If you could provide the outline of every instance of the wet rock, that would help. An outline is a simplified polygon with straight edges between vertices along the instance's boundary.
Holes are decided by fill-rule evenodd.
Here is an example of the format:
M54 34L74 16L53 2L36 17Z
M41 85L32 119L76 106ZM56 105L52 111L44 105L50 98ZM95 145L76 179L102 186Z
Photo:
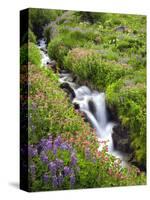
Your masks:
M75 92L74 91L69 84L70 83L64 82L62 83L61 83L60 87L65 90L68 94L70 96L71 100L74 98L75 98Z
M47 63L48 67L52 68L52 69L55 73L57 70L57 64L55 60L51 60L53 61L48 61Z
M124 128L120 123L118 125L114 126L113 130L112 139L113 137L114 147L115 149L120 151L123 152L128 153L132 153L132 150L130 146L130 139L129 135L128 130L125 126Z
M63 74L68 74L68 71L63 69L60 69L59 72Z
M106 110L107 120L110 122L115 122L117 121L116 117L118 115L114 112L116 111L111 110L113 109L111 108L107 105L106 106Z
M130 30L125 26L119 26L115 28L115 31L122 32L128 32Z
M89 109L91 113L95 116L96 114L96 107L93 101L91 100L89 100L88 103Z
M40 47L41 51L43 51L46 55L47 53L47 49L42 47L41 49Z
M73 104L75 109L77 110L81 109L80 108L79 104L75 103Z

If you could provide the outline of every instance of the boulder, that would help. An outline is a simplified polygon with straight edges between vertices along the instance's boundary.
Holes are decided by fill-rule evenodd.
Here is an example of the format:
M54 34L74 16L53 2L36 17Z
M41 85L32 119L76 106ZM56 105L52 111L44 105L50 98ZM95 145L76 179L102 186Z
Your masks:
M132 148L131 150L130 144L130 142L131 144L128 130L125 126L124 128L120 123L118 124L115 126L114 125L112 137L113 139L114 147L115 149L125 153L132 153Z
M115 31L122 32L128 32L130 30L125 26L119 26L115 28Z
M74 97L75 99L75 92L74 91L69 84L70 83L64 82L62 83L61 83L60 87L67 92L71 99L71 101Z
M55 60L51 60L53 61L48 61L47 63L48 67L52 68L52 69L55 73L57 70L57 64Z

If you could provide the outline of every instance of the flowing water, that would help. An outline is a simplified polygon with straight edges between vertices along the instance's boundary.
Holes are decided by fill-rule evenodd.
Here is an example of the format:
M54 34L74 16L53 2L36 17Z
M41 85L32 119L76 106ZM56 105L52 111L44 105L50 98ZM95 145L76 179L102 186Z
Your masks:
M122 165L125 166L129 164L126 161L126 155L114 149L112 136L113 130L113 128L116 124L113 122L109 121L107 117L109 113L107 113L106 106L105 93L103 92L93 91L89 88L86 86L80 86L76 83L73 80L73 78L71 74L64 70L62 70L59 75L59 79L60 83L65 83L74 91L75 97L71 99L72 103L78 105L80 111L84 113L88 121L95 130L99 141L108 141L108 152L121 159L122 161ZM46 44L44 40L43 39L39 41L39 47L41 51L42 59L42 64L43 66L47 66L51 61L48 56L46 49ZM100 151L103 147L104 146L100 145L99 149Z

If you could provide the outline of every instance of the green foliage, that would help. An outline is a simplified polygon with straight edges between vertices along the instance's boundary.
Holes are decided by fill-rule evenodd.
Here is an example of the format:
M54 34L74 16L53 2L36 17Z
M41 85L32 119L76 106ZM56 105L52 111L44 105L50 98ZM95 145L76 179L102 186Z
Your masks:
M38 38L43 36L42 35L43 29L45 25L56 19L56 17L63 13L63 11L55 10L42 9L34 8L30 8L29 11L29 24L30 28Z
M104 89L105 88L110 84L122 77L132 72L132 68L128 67L129 66L124 66L114 62L110 62L102 60L100 55L98 53L94 52L90 54L90 49L89 51L89 55L84 55L84 52L89 50L79 49L78 48L78 52L73 50L68 53L67 57L65 57L64 64L66 68L68 67L72 71L80 77L80 79L85 80L89 80L92 84L93 85L100 89ZM84 56L81 57L80 54Z
M23 65L25 64L26 65L29 63L27 62L32 62L30 63L35 64L38 66L42 65L41 64L41 56L40 51L34 43L27 43L29 44L25 44L21 46L20 51L20 64Z
M99 22L103 22L104 24L105 20L105 14L103 13L89 12L77 12L76 15L81 17L79 18L84 21L87 21L93 24L94 23Z
M57 61L60 66L63 62L63 59L66 54L67 56L68 50L69 52L69 47L65 45L63 40L59 38L55 38L54 40L49 43L48 48L48 53L49 57Z
M32 42L32 43L36 44L36 37L33 32L29 29L28 32L28 42Z
M27 61L31 62L31 63L36 65L39 66L41 65L41 56L40 51L37 46L33 43L29 43L28 46L28 58L29 60Z
M135 156L138 162L144 166L146 166L146 96L145 75L145 70L141 70L143 71L136 71L134 75L130 76L127 78L117 81L112 84L108 86L106 93L107 95L107 99L110 105L117 105L118 114L123 125L129 127L130 131L130 135L132 143L131 144L134 150Z

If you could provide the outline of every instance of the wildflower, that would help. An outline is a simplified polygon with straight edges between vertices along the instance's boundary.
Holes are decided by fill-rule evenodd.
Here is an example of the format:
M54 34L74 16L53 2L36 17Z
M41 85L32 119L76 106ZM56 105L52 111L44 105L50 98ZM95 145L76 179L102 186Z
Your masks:
M75 175L73 174L71 174L70 179L70 183L71 187L73 187L75 183Z
M64 175L67 176L70 174L70 168L66 166L64 168Z
M48 157L45 153L45 152L42 151L40 155L40 158L43 163L47 164L48 162Z
M74 151L71 155L71 165L74 165L72 166L76 165L77 161L77 159L75 154Z
M60 187L63 183L64 179L62 174L60 173L57 179L58 179L58 184Z
M57 152L57 147L55 145L53 148L53 154L56 154Z
M46 172L43 176L43 180L46 185L49 181L49 176Z
M54 188L56 188L58 184L57 176L55 175L56 176L52 176L52 184Z
M108 161L108 157L105 157L105 161Z
M57 166L59 169L63 168L64 164L64 161L60 159L56 158L56 162L55 162Z
M56 175L57 167L55 163L54 162L50 162L48 165L49 170L50 170L52 175Z
M62 140L60 136L58 136L54 141L54 146L58 148L61 144L62 142Z
M47 150L52 150L52 141L51 140L47 140L45 144L45 145L44 149Z
M37 155L38 153L37 149L35 148L31 145L29 145L28 148L28 153L29 157L33 157Z

